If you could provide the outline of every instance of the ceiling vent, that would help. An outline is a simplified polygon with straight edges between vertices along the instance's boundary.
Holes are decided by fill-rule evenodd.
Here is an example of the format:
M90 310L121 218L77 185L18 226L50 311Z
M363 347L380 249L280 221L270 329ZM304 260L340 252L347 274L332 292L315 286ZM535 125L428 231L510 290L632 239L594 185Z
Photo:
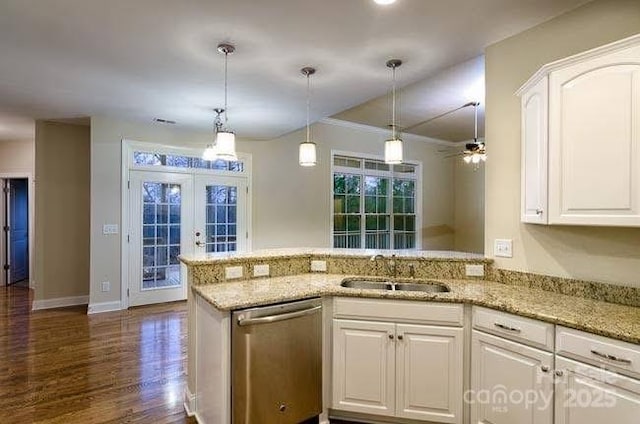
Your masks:
M153 121L156 122L164 124L175 125L176 123L176 121L159 118L154 118Z

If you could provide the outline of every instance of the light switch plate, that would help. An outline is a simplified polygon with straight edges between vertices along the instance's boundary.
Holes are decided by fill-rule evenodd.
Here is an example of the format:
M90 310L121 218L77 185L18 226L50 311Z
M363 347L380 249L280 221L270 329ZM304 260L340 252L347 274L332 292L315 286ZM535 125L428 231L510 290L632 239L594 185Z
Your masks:
M232 279L238 279L243 277L243 267L241 266L233 266L231 267L225 267L225 279L229 280Z
M312 260L311 263L311 271L314 272L326 272L327 270L327 265L326 261L320 260Z
M118 234L118 225L116 224L104 224L103 227L103 235L111 235Z
M101 291L104 292L109 292L110 290L110 282L108 281L103 281L105 282L101 282Z
M253 268L253 276L256 277L269 276L270 271L269 270L269 265L267 264L258 264L260 265L255 265Z
M483 277L484 275L484 265L480 264L468 264L466 265L465 266L465 270L466 276L471 277L471 276L478 277Z
M499 257L503 257L512 258L513 256L512 243L512 239L495 239L494 244L494 256Z

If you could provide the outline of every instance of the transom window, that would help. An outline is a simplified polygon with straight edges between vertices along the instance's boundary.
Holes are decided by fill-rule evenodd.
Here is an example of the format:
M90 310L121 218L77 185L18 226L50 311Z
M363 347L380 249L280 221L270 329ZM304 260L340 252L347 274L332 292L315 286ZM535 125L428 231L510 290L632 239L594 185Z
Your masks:
M341 155L333 155L333 248L400 249L415 249L417 244L416 230L419 217L416 206L417 200L416 194L420 176L418 164L408 163L397 165L389 165L380 160Z
M199 157L175 154L167 154L139 151L133 151L133 165L138 166L162 166L189 169L189 168L215 170L220 171L244 172L244 163L241 161L226 161L218 159L213 161L205 160Z

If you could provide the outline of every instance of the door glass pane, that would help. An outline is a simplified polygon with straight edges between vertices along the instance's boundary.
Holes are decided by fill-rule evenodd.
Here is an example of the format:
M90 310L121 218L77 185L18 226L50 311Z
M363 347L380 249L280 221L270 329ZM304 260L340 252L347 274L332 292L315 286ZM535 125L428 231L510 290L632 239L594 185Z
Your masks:
M150 290L154 289L180 286L180 266L177 257L180 253L181 195L181 186L177 184L150 182L144 182L142 186L143 211L142 224L143 244L142 253L143 257L142 264L142 290Z
M237 237L236 233L237 217L237 186L213 185L206 185L206 252L228 252L237 250Z

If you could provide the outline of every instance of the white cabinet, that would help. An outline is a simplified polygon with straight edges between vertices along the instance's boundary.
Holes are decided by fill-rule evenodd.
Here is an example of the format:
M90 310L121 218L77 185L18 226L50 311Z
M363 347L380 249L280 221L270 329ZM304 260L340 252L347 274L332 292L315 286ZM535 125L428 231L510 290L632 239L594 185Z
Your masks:
M521 221L529 223L546 223L548 214L547 205L547 163L548 133L547 129L548 107L548 78L542 78L521 97L521 147L522 151L521 160Z
M556 363L558 375L558 382L556 386L555 409L555 424L600 424L604 423L627 424L637 424L640 419L640 381L598 368L560 357L558 357Z
M471 424L553 424L553 354L494 336L473 330L472 339L472 363L471 388L465 400L471 404Z
M411 419L448 423L459 423L462 415L463 349L463 330L459 328L451 328L417 325L397 324L396 329L396 374L396 416Z
M433 304L421 302L363 299L337 299L334 304L332 379L333 402L332 407L335 411L435 422L461 424L463 412L463 362L464 328L444 325L462 325L462 306L451 304ZM416 313L412 316L407 315L408 310ZM413 322L426 322L430 324L417 324Z
M640 97L640 35L630 38L546 65L531 78L520 90L522 110L522 166L521 221L532 223L572 225L640 226Z
M391 323L344 320L334 320L333 329L333 391L334 395L333 406L338 409L380 415L395 415L395 325Z

